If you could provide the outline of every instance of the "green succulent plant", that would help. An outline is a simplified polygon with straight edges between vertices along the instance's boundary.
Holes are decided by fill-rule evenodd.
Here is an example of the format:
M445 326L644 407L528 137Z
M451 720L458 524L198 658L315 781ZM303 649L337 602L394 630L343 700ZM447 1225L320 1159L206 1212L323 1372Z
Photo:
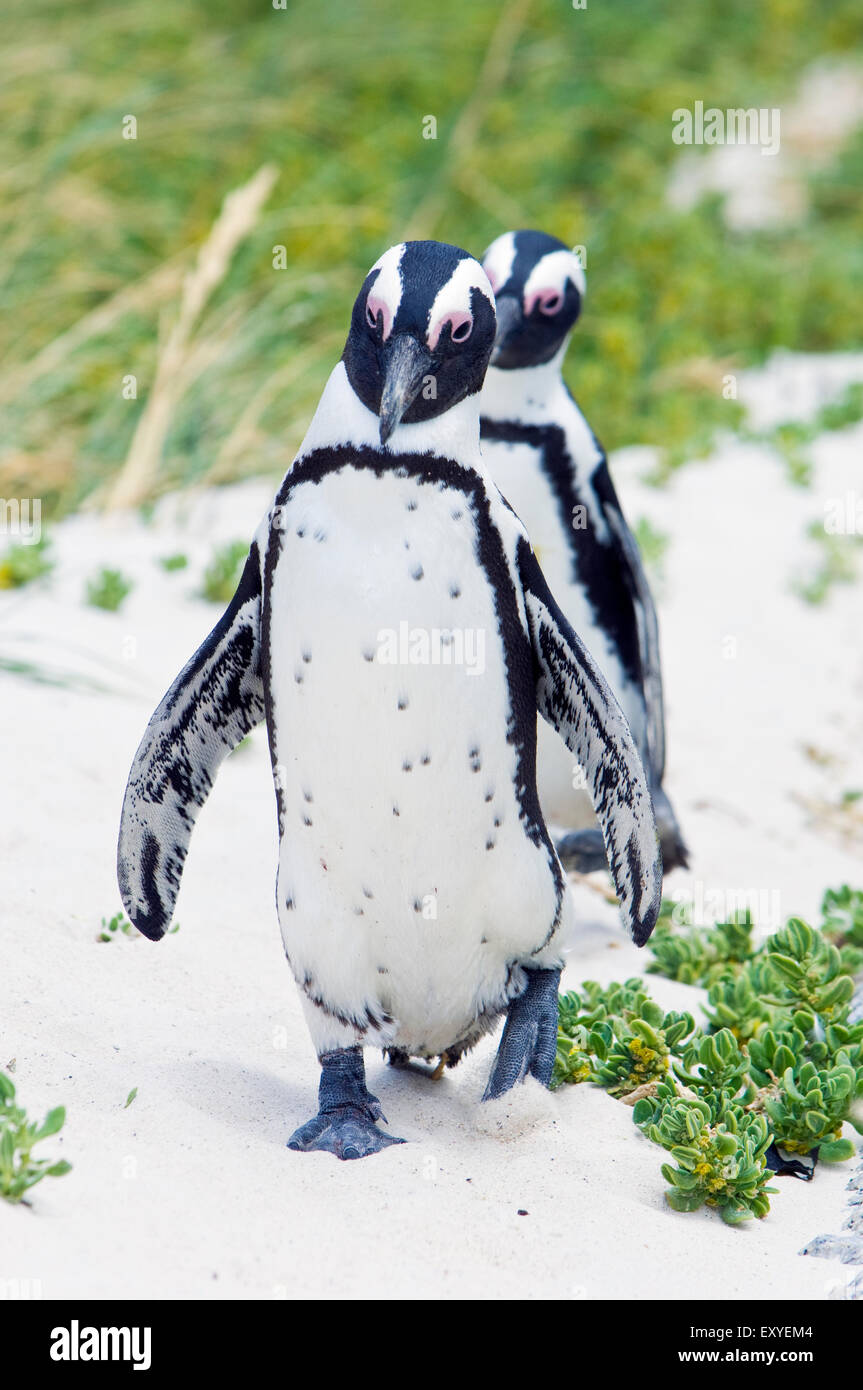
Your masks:
M665 1193L668 1204L678 1212L694 1211L704 1204L717 1208L725 1223L736 1225L753 1217L762 1218L769 1210L769 1195L777 1190L767 1185L770 1174L764 1157L772 1137L764 1116L744 1111L719 1090L704 1097L678 1093L671 1081L659 1085L655 1098L640 1100L633 1109L633 1121L656 1143L667 1149L676 1166L668 1163L662 1165L662 1174L669 1186ZM719 1044L720 1051L737 1044Z
M244 541L236 541L216 548L203 576L201 595L211 602L222 604L229 602L239 583L248 553L248 543Z
M42 1123L28 1120L25 1110L16 1103L16 1089L11 1077L0 1071L0 1196L14 1204L24 1200L26 1192L46 1176L61 1176L71 1171L71 1164L64 1160L34 1159L31 1154L36 1145L59 1132L65 1122L65 1108L61 1106L51 1110Z
M786 926L770 937L765 946L766 960L777 978L776 992L766 1001L781 1008L808 1008L826 1020L839 1016L854 995L854 980L843 972L839 949L799 918L791 918Z
M863 1133L863 1126L849 1115L850 1103L863 1092L863 1067L856 1068L851 1064L847 1053L840 1051L834 1065L820 1070L811 1060L785 1069L774 1093L764 1099L764 1110L770 1121L776 1142L788 1152L806 1154L818 1146L819 1157L828 1162L837 1162L853 1157L855 1150L854 1142L841 1136L842 1126L846 1119Z
M849 944L863 948L863 890L853 890L846 884L835 890L826 890L821 903L822 927L823 933L838 945Z
M648 973L665 975L682 983L708 986L719 978L729 974L738 974L744 965L754 954L752 939L753 924L748 911L707 929L688 927L676 932L666 917L653 933L648 947L655 959L648 969Z
M116 569L102 568L98 573L87 581L85 593L87 605L112 612L118 611L133 587L133 582Z

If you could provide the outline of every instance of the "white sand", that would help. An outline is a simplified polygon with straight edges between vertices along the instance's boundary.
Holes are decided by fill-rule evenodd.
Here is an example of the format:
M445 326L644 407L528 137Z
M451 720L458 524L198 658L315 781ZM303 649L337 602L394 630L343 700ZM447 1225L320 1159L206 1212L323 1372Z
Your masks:
M816 1234L841 1230L850 1166L820 1167L812 1185L783 1179L768 1219L731 1231L711 1212L675 1216L664 1204L661 1150L640 1136L626 1107L587 1085L550 1095L532 1083L491 1106L478 1105L495 1044L487 1043L441 1082L390 1069L367 1051L369 1079L404 1146L356 1163L288 1152L285 1139L315 1108L317 1068L281 946L273 899L276 846L274 802L263 730L226 764L193 840L177 914L182 930L156 946L139 938L96 943L99 920L119 908L113 860L120 801L132 753L159 696L219 614L191 594L215 539L249 537L271 494L255 483L163 507L155 524L81 516L56 529L59 568L51 584L0 597L0 652L98 680L106 691L58 689L3 677L4 783L0 1063L15 1058L20 1097L34 1115L63 1102L68 1125L44 1150L73 1161L72 1174L37 1186L31 1210L0 1204L0 1293L34 1280L44 1297L709 1298L837 1298L859 1271L796 1253ZM689 465L661 492L639 481L652 460L633 449L614 462L625 507L671 536L660 600L669 724L669 786L693 851L694 873L673 875L666 891L779 893L782 914L814 915L824 886L863 879L859 827L822 807L863 782L862 582L837 588L821 609L803 605L788 585L818 558L803 530L831 497L862 489L860 426L819 440L813 488L789 487L782 464L765 451L729 442L710 462ZM612 909L580 887L584 923L565 980L626 978L649 962L625 940ZM117 564L138 582L120 615L108 615L81 605L84 578L101 565ZM766 408L798 366L786 357L774 372L740 379ZM700 993L654 977L653 990L669 1006L693 1005ZM191 555L192 569L166 576L152 561L179 549ZM835 395L836 359L807 359L808 370Z

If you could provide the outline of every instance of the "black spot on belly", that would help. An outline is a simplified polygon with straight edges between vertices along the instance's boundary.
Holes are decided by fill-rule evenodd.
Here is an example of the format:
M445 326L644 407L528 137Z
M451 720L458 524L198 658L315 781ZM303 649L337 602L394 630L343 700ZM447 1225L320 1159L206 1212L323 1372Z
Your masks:
M285 909L289 911L293 910L295 907L295 902L293 896L288 896L285 901Z
M305 826L310 827L314 824L311 819L308 815L303 815L303 822Z
M308 791L304 790L303 793L304 799L307 803L311 804L313 802L313 798L312 794Z
M420 761L423 766L428 766L431 761L430 754L423 754Z
M372 900L374 896L373 892L369 889L363 885L362 890L365 899Z
M501 818L498 816L494 818L493 824L495 828L499 828L501 825Z
M417 510L418 504L415 499L410 499L406 504L406 509L409 511L413 511Z
M397 708L400 712L404 710L408 707L409 701L407 695L402 694L398 697Z
M457 584L453 584L450 588L450 598L457 599L461 594L461 589Z
M314 533L314 538L318 543L325 541L327 538L327 534L322 528L318 528Z
M486 843L485 847L487 851L491 850L496 846L496 841L491 837Z
M356 906L353 910L354 915L360 916L364 916L364 909L360 906Z
M394 804L392 808L392 813L395 817L399 817L400 813L397 805Z
M457 520L461 518L463 514L462 508L454 508L451 513L452 519Z
M413 903L413 909L415 913L421 913L422 909L422 903L420 899L415 899Z
M481 944L483 945L488 944L488 939L484 934L481 938Z
M375 657L375 653L373 649L363 649L362 655L365 661L370 663L374 661Z
M377 970L379 974L384 975L388 974L389 972L387 968L383 966L377 966Z
M408 772L412 771L413 765L409 760L405 760L402 765L402 769L404 772Z
M411 577L416 581L421 580L424 576L424 571L422 565L418 565L415 569L411 571Z
M311 662L312 658L310 650L304 650L302 653L302 658L303 662L307 664Z
M468 755L469 757L471 767L471 771L475 773L481 770L481 765L480 752L479 748L475 747L470 750Z
M302 672L296 670L294 677L296 684L303 684L303 676Z
M296 534L299 538L303 538L305 534L305 529L299 526L296 530Z
M486 803L490 803L494 797L494 790L488 790L485 795L484 799Z

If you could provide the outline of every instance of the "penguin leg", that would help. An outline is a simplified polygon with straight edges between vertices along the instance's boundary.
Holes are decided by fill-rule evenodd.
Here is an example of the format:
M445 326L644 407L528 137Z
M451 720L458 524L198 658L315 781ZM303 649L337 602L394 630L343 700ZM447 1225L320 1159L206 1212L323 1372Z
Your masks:
M499 1097L530 1074L546 1086L550 1083L556 1052L558 1025L558 988L561 969L527 969L528 984L524 992L510 1003L506 1022L495 1062L483 1097L484 1101Z
M330 1152L344 1160L360 1158L406 1141L386 1134L376 1127L375 1120L385 1120L378 1099L370 1094L366 1086L362 1048L355 1046L326 1052L320 1055L321 1075L319 1090L319 1113L315 1118L298 1128L288 1141L288 1147L293 1150Z
M602 833L597 827L567 832L556 844L556 851L564 869L584 874L608 868L608 861Z

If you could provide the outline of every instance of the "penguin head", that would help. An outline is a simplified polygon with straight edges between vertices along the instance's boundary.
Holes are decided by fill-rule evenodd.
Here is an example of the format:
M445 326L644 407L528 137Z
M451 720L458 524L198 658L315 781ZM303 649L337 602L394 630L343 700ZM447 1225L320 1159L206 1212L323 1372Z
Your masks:
M343 360L351 387L366 407L380 417L380 442L384 446L398 423L414 424L442 415L461 400L480 391L495 339L496 324L493 292L479 263L458 247L432 241L409 241L390 248L372 267L355 302Z
M550 361L558 351L578 318L586 288L585 276L578 256L560 240L539 231L521 230L499 236L484 253L482 263L495 294L498 326L492 365L504 369L533 367Z

